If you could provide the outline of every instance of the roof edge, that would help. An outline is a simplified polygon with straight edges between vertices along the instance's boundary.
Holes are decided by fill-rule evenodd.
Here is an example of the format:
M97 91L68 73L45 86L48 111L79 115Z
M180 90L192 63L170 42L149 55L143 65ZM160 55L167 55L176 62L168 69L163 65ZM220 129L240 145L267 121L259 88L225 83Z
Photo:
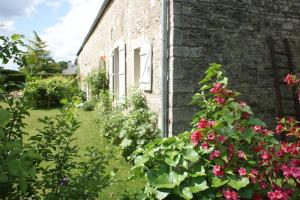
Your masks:
M78 51L76 55L79 56L85 45L94 31L98 24L98 23L103 15L104 12L107 7L109 2L111 1L109 0L104 0L104 1L94 21L90 29L89 30L89 31L85 37L82 44L81 45L81 46Z

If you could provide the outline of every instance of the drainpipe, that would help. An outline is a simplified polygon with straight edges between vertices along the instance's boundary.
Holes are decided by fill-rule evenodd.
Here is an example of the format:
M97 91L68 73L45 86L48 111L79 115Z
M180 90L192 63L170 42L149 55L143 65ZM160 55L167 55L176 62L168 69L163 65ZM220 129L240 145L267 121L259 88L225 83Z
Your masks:
M162 27L161 32L161 38L162 42L161 47L161 109L161 123L162 137L168 137L168 126L169 122L168 111L168 99L169 95L168 86L168 0L161 0L161 23Z

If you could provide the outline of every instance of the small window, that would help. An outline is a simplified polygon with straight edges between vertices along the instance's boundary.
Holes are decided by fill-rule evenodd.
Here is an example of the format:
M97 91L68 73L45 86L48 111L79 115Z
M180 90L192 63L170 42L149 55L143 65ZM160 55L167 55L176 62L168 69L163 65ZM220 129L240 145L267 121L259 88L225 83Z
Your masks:
M134 51L134 87L139 88L140 86L140 71L141 67L140 58L140 48L136 49Z

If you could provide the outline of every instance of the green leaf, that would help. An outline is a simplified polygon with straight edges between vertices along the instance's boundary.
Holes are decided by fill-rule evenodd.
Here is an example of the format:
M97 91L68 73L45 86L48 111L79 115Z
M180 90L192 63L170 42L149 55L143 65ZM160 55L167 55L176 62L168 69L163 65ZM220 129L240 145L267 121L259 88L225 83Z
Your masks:
M8 124L11 117L11 116L10 112L4 109L0 109L0 126L4 126Z
M175 172L171 172L170 174L166 174L166 173L163 174L154 179L152 183L150 184L157 188L173 188L180 185L179 184L189 175L186 173L185 173L182 175L178 174ZM150 177L149 180L150 181L151 181Z
M258 126L266 127L266 124L261 120L257 118L250 118L248 121L248 123L249 125Z
M121 143L120 145L122 149L123 149L131 145L132 144L132 140L130 139L124 138Z
M201 184L195 183L193 187L192 185L190 188L192 193L197 193L201 191L203 191L209 188L205 179Z
M190 173L190 176L193 177L206 176L206 174L204 166L196 165L197 166L193 166L192 171L194 171Z
M197 162L199 160L199 156L197 152L192 148L188 148L190 149L186 149L184 152L184 158L188 160L193 162Z
M241 135L241 139L245 140L250 144L251 144L252 138L255 134L254 130L252 128L249 128L245 129L245 130Z
M158 190L155 190L155 193L156 199L161 200L166 198L170 193L168 192L162 192Z
M0 172L0 183L4 183L8 182L8 178L6 174L4 172Z
M193 193L192 193L190 188L188 187L184 187L182 191L182 194L181 195L184 199L189 200L193 198Z
M212 187L220 187L224 185L230 181L228 180L224 180L217 177L213 177L212 180L211 188Z
M249 179L250 178L244 177L243 178L239 180L235 180L231 179L230 180L228 184L228 185L237 190L239 190L244 187L246 187L249 183Z
M143 165L150 159L147 157L141 156L137 156L134 161L135 167L141 166L145 166Z
M274 137L270 137L267 139L265 140L271 143L271 144L278 145L279 144L278 139L277 141Z
M18 177L21 176L22 176L23 169L22 168L20 161L16 160L9 160L7 164L8 164L8 168L11 174Z
M177 165L178 165L179 161L180 161L180 157L181 157L179 153L174 160L174 158L169 158L171 157L166 158L165 161L169 166L173 167Z
M15 41L19 40L21 37L19 34L13 34L11 37L12 40Z

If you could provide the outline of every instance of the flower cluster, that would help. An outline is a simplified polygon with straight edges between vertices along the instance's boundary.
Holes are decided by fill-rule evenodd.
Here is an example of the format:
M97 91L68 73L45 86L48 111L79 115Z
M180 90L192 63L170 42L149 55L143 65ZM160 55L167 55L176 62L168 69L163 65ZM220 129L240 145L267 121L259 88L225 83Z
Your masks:
M284 82L289 86L293 86L297 84L298 82L299 84L299 79L297 79L295 75L289 74L288 73L284 79Z
M248 105L244 102L238 101L230 90L226 89L226 85L216 82L210 90L210 94L214 95L214 103L217 109L225 109L231 117L236 120L228 121L219 115L210 114L206 117L201 117L195 125L194 130L191 135L191 140L195 147L208 152L208 156L209 164L212 176L225 181L235 176L234 180L249 180L248 184L244 186L253 190L253 194L252 199L257 199L283 200L291 198L298 190L300 185L300 156L299 152L300 148L300 128L298 122L293 118L283 119L279 119L278 123L274 132L266 128L263 123L254 124L247 121L253 119L252 112L248 110ZM226 184L220 188L225 199L228 200L234 200L239 199L239 188ZM292 142L281 142L276 140L274 136L284 133ZM288 76L284 81L291 85L298 83L294 76ZM229 133L222 129L231 128Z

